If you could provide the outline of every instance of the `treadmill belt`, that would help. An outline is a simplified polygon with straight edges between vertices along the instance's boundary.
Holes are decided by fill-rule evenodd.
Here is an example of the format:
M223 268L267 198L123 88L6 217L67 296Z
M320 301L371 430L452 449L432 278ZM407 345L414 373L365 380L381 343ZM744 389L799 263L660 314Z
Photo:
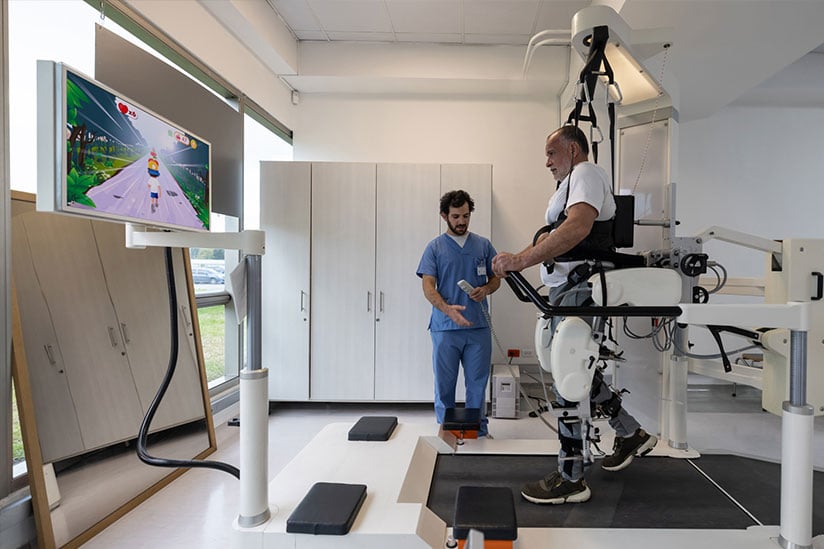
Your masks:
M764 525L778 524L780 465L730 456L706 456L693 460L653 457L637 458L627 469L617 472L604 471L597 463L588 469L586 477L592 493L591 499L584 504L537 505L524 500L520 495L521 484L541 478L556 467L556 456L486 455L440 455L437 460L427 506L450 526L453 519L455 495L459 486L465 485L510 487L515 497L516 514L519 527L743 529L758 524L691 465L690 460L701 468L705 462L707 473ZM824 518L821 511L814 516L814 536L823 531ZM816 487L824 488L824 473L815 473Z

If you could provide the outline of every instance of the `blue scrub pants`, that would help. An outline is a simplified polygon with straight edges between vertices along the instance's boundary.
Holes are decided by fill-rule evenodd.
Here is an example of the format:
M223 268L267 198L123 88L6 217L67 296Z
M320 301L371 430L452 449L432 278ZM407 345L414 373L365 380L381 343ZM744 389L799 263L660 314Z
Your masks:
M485 396L491 365L491 336L488 328L430 331L433 344L434 404L437 422L442 424L446 408L455 408L456 383L458 378L459 364L463 366L466 391L466 408L477 408L481 410L481 423L480 436L485 436L488 431L487 424Z

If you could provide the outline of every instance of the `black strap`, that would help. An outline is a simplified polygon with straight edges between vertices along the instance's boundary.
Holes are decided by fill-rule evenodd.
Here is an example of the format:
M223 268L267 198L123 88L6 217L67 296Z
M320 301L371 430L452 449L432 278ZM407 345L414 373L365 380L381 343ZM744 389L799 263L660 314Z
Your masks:
M605 52L609 37L608 26L598 26L593 29L593 33L590 38L590 48L586 62L580 73L578 82L581 90L574 107L567 118L567 124L573 124L578 128L580 121L589 122L593 130L598 129L595 111L592 104L599 75L606 76L608 80L608 87L615 84L614 73ZM609 144L613 190L615 186L615 153L614 149L615 133L615 106L613 102L608 102L609 130ZM598 163L598 142L594 141L591 132L590 141L595 163ZM582 115L583 103L587 104L588 115Z

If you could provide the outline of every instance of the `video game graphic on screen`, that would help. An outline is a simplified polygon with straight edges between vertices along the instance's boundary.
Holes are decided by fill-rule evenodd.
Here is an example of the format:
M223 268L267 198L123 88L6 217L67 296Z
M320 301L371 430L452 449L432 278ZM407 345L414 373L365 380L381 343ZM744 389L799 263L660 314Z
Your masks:
M66 171L65 204L70 208L93 211L117 218L131 218L151 224L209 230L209 183L210 155L209 144L85 79L67 70L66 75Z

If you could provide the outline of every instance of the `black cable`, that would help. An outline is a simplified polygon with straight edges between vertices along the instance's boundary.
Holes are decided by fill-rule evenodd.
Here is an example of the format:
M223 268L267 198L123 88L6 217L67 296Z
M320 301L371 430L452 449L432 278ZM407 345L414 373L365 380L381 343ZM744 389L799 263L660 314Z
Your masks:
M142 462L154 466L176 468L210 468L219 470L240 478L240 472L238 468L226 463L206 460L187 460L160 458L150 455L146 449L148 433L151 422L172 380L176 367L178 355L178 327L177 300L172 253L171 248L165 247L165 259L170 312L170 325L171 344L168 367L162 383L149 407L140 427L137 442L137 455Z

